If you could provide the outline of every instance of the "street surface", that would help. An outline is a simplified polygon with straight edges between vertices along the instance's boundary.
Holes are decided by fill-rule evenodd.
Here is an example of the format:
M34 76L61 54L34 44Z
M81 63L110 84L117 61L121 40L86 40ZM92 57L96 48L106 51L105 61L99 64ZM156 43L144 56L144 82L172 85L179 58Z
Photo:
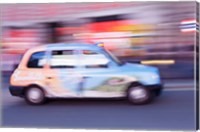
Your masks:
M139 106L130 105L126 100L120 99L66 99L62 100L58 99L54 100L50 100L47 104L40 106L33 106L27 105L23 99L17 97L11 96L8 90L8 80L9 76L4 76L3 81L2 94L3 98L2 117L2 123L3 127L25 127L58 128L73 128L104 129L118 129L151 130L195 130L195 107L194 97L195 99L194 87L192 81L176 81L165 81L166 87L162 95L154 100L151 104Z

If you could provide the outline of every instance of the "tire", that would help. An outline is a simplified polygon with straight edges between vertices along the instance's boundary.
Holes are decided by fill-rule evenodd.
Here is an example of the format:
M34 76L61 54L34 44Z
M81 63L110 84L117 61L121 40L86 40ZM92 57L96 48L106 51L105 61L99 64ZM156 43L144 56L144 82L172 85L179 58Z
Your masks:
M35 105L40 105L45 103L46 101L45 95L44 92L40 87L36 86L32 86L28 88L25 92L25 99L28 104Z
M141 85L136 85L138 86L131 86L128 90L127 95L128 101L132 104L139 105L146 104L151 102L153 98L153 93L146 88Z

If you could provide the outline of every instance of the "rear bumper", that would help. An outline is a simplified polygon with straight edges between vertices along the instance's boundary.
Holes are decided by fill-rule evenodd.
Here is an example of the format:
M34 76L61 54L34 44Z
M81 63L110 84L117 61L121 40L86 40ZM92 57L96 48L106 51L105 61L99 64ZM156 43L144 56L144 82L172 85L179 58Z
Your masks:
M24 87L18 86L9 86L9 90L11 94L11 95L15 96L24 97L23 90L24 92Z

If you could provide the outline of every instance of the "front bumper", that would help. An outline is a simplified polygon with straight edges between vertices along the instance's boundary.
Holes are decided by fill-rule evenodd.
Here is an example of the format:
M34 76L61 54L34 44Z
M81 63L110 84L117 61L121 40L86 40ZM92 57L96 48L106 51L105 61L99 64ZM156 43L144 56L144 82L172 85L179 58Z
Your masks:
M144 86L149 89L151 90L149 91L154 91L157 97L158 96L162 93L163 88L163 84L157 84L155 85L150 85Z
M9 86L9 90L11 94L11 95L15 96L24 97L24 87L18 86Z

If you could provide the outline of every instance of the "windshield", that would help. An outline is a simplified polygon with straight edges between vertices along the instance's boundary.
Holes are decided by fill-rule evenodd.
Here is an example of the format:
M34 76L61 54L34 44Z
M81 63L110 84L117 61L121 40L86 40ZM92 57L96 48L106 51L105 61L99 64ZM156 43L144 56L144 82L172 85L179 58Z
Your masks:
M112 57L110 58L118 64L118 65L122 65L125 64L121 61L109 51L107 49L106 52L108 53L109 57Z

